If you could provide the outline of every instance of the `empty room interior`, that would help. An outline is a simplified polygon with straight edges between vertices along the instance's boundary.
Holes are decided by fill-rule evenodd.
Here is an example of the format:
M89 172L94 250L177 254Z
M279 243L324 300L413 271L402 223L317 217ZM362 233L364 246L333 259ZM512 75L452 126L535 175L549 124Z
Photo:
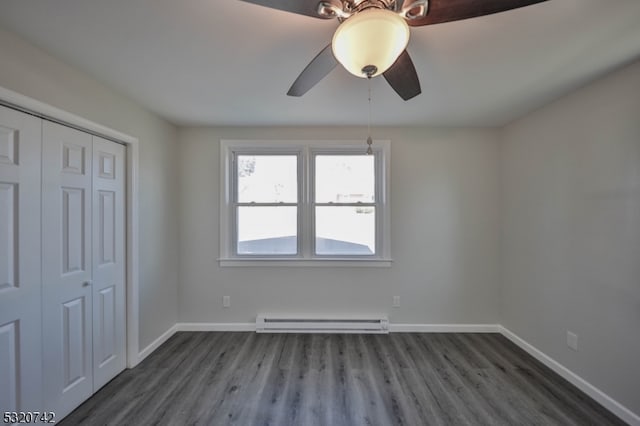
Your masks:
M42 423L69 425L640 425L640 2L633 0L263 0L187 1L3 0L0 4L0 410L5 424Z

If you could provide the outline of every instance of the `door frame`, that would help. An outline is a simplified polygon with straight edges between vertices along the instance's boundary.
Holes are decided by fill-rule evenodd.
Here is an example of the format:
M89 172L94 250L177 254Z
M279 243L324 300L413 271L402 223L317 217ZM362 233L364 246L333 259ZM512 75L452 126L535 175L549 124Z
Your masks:
M139 213L139 139L129 135L99 124L50 105L0 86L0 105L15 109L46 120L55 122L97 136L126 145L126 211L125 216L126 240L126 280L125 284L126 310L126 348L127 368L133 368L140 362L139 351L139 229L138 225Z

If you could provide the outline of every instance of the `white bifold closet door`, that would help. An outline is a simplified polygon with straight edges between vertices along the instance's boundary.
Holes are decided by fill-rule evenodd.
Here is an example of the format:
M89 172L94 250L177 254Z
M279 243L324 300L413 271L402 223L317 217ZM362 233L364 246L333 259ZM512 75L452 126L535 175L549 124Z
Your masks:
M0 106L0 413L16 411L42 411L42 370L40 274L41 270L40 253L40 188L41 130L40 119Z
M42 286L44 371L43 372L45 409L56 412L58 419L66 415L117 374L125 368L125 333L124 172L124 147L68 127L45 121L42 128L42 212L43 281Z
M93 273L93 392L97 391L125 368L126 360L125 260L125 165L125 146L96 137L93 137L93 206L92 211L93 233L92 267Z

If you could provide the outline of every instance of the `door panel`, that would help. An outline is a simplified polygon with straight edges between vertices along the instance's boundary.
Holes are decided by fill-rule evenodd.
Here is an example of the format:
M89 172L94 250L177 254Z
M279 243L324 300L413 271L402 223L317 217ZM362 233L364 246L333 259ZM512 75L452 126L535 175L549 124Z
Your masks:
M0 405L9 409L16 410L19 392L18 383L18 363L17 361L19 356L18 343L17 320L1 326L0 327Z
M85 379L87 375L86 368L87 365L86 352L87 343L84 331L85 326L84 322L85 300L84 296L79 298L65 303L63 303L63 345L64 375L63 390L66 392L78 383Z
M86 225L84 212L85 200L85 192L84 188L75 188L61 187L62 201L62 270L63 274L68 274L85 270L85 265L84 254L86 251L84 233L83 231Z
M18 271L16 267L17 256L16 249L18 246L17 218L16 211L18 202L17 193L17 184L13 183L0 183L0 286L0 290L5 290L9 288L17 288L18 280Z
M40 197L41 119L0 106L0 412L11 411L31 411L42 410L42 371L41 362L42 352L41 339L42 333L40 300Z
M113 191L98 190L98 214L99 218L98 229L98 242L97 246L98 250L98 266L105 266L114 263L115 259L115 246L116 220L115 209L116 205L115 200L117 194Z
M110 286L99 291L99 302L97 315L101 324L99 335L97 341L96 354L97 368L102 368L116 356L117 350L115 346L116 340L116 330L115 326L116 320L115 286Z
M92 229L91 225L92 181L92 137L85 133L44 120L43 125L42 197L43 207L43 325L45 352L44 369L45 408L49 411L55 411L58 418L62 418L93 393L92 313L92 270L91 253Z
M93 304L94 308L93 325L94 349L94 391L96 391L123 370L126 365L125 300L125 210L124 206L125 164L125 149L122 145L94 136L93 152L93 266Z

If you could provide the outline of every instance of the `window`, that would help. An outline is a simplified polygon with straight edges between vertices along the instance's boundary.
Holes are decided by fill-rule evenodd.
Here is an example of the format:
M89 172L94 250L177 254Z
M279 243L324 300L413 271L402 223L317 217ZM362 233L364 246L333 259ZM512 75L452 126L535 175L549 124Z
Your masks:
M339 155L313 155L314 169L313 177L315 190L313 206L315 233L315 255L375 255L377 251L376 246L376 230L375 215L376 209L375 156L363 154Z
M284 155L259 155L241 154L235 156L235 166L234 175L236 179L234 203L235 207L235 253L239 255L295 255L299 252L298 235L298 169L299 156L294 154Z
M221 266L286 265L363 265L386 266L390 265L389 246L389 222L388 191L390 142L375 142L373 155L366 155L366 145L361 141L345 142L325 141L303 142L243 141L221 141L222 180L220 212L221 250Z

